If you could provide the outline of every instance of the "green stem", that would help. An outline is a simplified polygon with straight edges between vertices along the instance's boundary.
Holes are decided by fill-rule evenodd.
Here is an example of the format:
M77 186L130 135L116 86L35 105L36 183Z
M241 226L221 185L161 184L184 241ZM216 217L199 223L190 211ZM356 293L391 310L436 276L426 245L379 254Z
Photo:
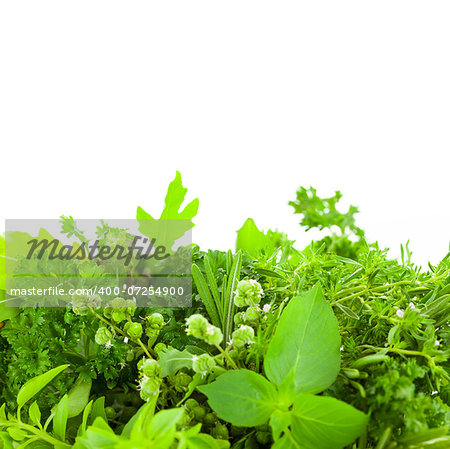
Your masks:
M428 354L422 352L410 350L399 349L395 348L388 349L390 350L388 351L391 352L408 355L413 355L422 356L428 359L432 359L431 358Z
M375 449L384 449L389 441L390 440L391 432L391 428L388 427L384 432L379 440L377 445Z
M402 285L410 284L412 282L410 281L404 280L406 281L399 281L395 283L388 284L377 287L372 288L372 291L381 291L388 288L397 286Z
M226 351L224 351L222 347L219 345L215 345L215 346L225 358L235 370L239 369L235 362L234 361L229 355Z
M100 315L91 307L89 307L89 310L100 320L106 324L111 327L118 333L125 337L127 337L127 335L120 329L110 322Z
M337 292L335 296L339 296L343 294L346 294L351 293L357 291L363 291L367 288L364 286L358 285L360 286L357 286L341 290L342 291Z
M49 443L55 446L59 445L60 446L62 445L68 447L72 446L62 441L56 439L47 433L36 428L30 425L20 422L15 422L17 421L12 422L0 420L0 425L7 427L15 426L20 428L35 435L40 439Z
M367 290L365 289L362 290L357 292L353 294L337 300L337 301L334 302L340 303L357 297L364 293L367 293Z
M142 341L139 339L136 340L132 339L132 341L134 341L142 348L145 353L149 358L153 358L149 351Z

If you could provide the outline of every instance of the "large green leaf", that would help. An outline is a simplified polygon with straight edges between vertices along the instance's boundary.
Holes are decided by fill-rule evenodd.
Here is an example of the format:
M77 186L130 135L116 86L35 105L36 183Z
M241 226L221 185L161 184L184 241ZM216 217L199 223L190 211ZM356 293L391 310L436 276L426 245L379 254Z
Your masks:
M267 422L270 416L277 406L277 392L274 386L262 376L250 370L234 370L226 373L220 376L217 380L210 384L198 387L198 390L206 395L210 405L220 418L238 426L245 426L249 427L261 425Z
M20 390L17 396L17 403L20 408L29 400L33 397L40 391L58 375L68 367L68 365L62 365L30 380L23 385Z
M302 447L306 449L340 449L351 443L364 432L368 421L368 416L349 405L334 398L305 394L297 397L294 403L291 429L296 440L300 442Z
M264 360L264 367L267 377L279 387L292 372L296 393L317 393L322 391L333 383L339 371L340 361L340 337L337 321L330 306L324 298L321 287L318 283L314 288L305 295L293 298L283 312L275 333L269 344L268 350Z

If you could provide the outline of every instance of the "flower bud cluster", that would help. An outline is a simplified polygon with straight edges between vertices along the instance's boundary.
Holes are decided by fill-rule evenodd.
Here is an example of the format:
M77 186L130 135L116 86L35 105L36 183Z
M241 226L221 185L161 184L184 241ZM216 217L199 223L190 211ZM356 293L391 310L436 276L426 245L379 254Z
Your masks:
M235 292L234 302L237 307L254 306L259 305L263 291L260 284L256 281L251 279L249 280L243 280L238 282L237 288Z
M215 359L208 354L205 353L198 356L194 355L192 359L192 368L195 373L198 373L204 376L210 372L216 365Z
M206 318L199 314L195 314L186 319L187 325L186 331L188 335L191 335L208 343L212 345L219 345L223 339L223 335L221 330L217 327L210 324Z
M234 317L234 321L236 325L246 324L250 325L255 326L260 322L261 318L261 311L259 306L250 306L244 311L236 313Z
M252 327L245 325L241 325L239 329L235 330L232 335L232 342L236 348L242 348L253 343L254 343L254 330Z
M189 385L192 381L192 377L188 374L184 372L180 371L174 376L173 383L175 390L181 393L185 393L188 389Z
M124 330L128 336L132 339L136 340L141 338L143 331L142 324L133 322L127 322L124 327Z
M111 340L113 339L113 335L111 331L106 327L100 327L97 331L95 337L95 342L99 345L108 347L111 346Z
M126 300L122 298L118 297L111 301L110 306L104 308L103 314L106 318L110 318L117 323L119 323L126 320L134 315L136 308L134 301L130 300Z
M154 313L147 316L146 319L146 329L145 331L150 340L150 344L154 344L153 343L159 335L160 331L165 324L164 317L159 313Z
M141 398L145 401L148 401L159 392L160 386L162 382L161 376L162 370L160 366L156 360L152 359L146 359L144 358L138 362L137 366L140 373L139 389Z

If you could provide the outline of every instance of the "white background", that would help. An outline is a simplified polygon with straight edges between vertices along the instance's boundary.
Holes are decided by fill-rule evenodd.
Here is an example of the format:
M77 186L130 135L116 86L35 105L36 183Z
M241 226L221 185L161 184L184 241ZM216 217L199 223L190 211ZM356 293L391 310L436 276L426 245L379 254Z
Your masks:
M0 218L55 218L64 213L79 218L133 218L138 204L154 215L161 210L166 187L179 169L190 198L200 197L200 208L193 237L205 249L234 247L235 232L249 215L260 227L284 230L303 247L314 234L304 234L287 202L295 197L296 187L314 185L323 196L341 189L345 202L360 206L358 224L396 256L402 243L410 239L417 263L436 262L447 253L450 237L449 177L450 117L450 5L448 1L334 1L330 2L202 1L14 1L0 5L0 145L2 156Z

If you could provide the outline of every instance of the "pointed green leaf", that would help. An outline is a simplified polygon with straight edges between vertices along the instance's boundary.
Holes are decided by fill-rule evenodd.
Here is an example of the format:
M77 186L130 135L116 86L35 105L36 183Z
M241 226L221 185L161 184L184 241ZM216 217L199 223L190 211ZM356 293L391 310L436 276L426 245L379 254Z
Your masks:
M87 382L79 378L78 378L71 389L68 394L68 417L71 418L79 415L83 411L87 404L89 400L90 391L91 389L92 381Z
M61 400L56 407L54 416L53 421L53 431L58 438L62 441L65 441L66 429L68 417L68 395L66 394Z
M136 216L137 219L152 219L154 218L143 209L139 206L138 205Z
M196 388L208 397L208 403L220 418L238 426L245 426L250 427L265 424L277 406L277 393L275 387L262 376L250 370L234 370L226 373L217 378L217 380L210 384L198 387Z
M293 298L283 312L275 333L270 342L267 353L264 359L264 368L267 376L275 385L281 385L292 369L294 370L294 380L296 393L317 393L322 391L333 383L339 371L340 361L340 337L337 321L330 306L325 300L320 285L316 285L310 292L303 296Z
M219 316L216 306L210 292L209 288L203 275L197 265L193 264L192 267L192 276L200 296L204 304L213 325L219 327L221 327Z
M66 369L69 365L62 365L49 371L26 382L21 388L17 396L17 403L19 407L21 407L39 392L59 374Z
M92 409L93 401L92 399L86 406L84 410L83 411L82 421L80 426L78 430L78 435L82 435L86 430L88 421L89 415Z
M38 426L40 425L41 417L41 412L38 405L36 401L34 402L33 402L29 408L29 416L31 421L34 425Z
M273 245L268 237L261 231L257 227L253 219L248 218L243 225L237 232L236 250L241 250L255 257L263 250L270 253L274 250Z
M230 340L234 324L235 305L234 304L234 296L237 284L240 278L240 274L242 263L242 254L240 250L234 258L232 265L227 274L227 281L225 294L223 302L224 308L224 324L223 328L224 338L224 344Z
M219 317L222 321L223 315L223 310L221 302L221 299L217 283L215 279L214 275L208 255L204 259L204 263L205 271L210 289L217 309L219 314Z
M105 398L104 396L97 398L94 403L92 408L91 421L92 423L96 421L98 417L99 418L103 419L106 423L108 422L105 411Z

